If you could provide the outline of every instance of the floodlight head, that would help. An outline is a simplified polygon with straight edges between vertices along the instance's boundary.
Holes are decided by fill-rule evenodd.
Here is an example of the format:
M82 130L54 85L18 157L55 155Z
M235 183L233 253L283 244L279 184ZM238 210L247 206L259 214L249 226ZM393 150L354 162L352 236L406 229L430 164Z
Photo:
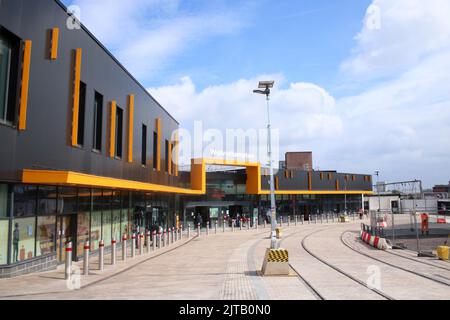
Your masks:
M259 84L258 88L262 89L266 89L273 88L274 84L274 81L260 81Z

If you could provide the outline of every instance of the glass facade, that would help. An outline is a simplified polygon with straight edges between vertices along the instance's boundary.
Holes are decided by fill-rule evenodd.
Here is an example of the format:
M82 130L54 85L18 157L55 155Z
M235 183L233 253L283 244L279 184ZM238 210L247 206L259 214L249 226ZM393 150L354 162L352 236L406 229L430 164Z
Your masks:
M131 236L131 232L143 232L169 226L168 221L175 221L173 209L173 197L145 193L69 187L0 184L0 265L12 264L55 253L57 261L61 263L65 261L65 247L69 241L73 243L74 259L82 257L84 244L86 240L90 241L92 252L99 249L99 240L103 239L106 247L110 246L113 236L119 242L124 234ZM10 207L14 215L10 218L9 212Z
M35 257L35 243L36 217L30 217L26 218L14 219L12 224L13 226L13 230L11 233L11 242L12 262L18 262L26 260Z

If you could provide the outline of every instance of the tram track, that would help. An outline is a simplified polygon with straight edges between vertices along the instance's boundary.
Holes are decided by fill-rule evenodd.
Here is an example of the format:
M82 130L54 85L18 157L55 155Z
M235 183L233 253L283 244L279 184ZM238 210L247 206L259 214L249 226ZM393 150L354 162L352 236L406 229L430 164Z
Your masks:
M343 236L344 238L344 234L349 232L348 230L343 232L342 231L340 238L341 243L351 250L361 255L373 260L384 264L397 269L414 275L440 284L445 286L450 287L450 285L448 282L442 281L422 273L416 272L416 271L399 266L373 256L356 249L344 241ZM417 262L421 262L411 258L408 260L410 260ZM436 266L426 263L424 264L430 265L434 267L436 267ZM395 255L398 256L400 255Z
M379 290L370 286L366 283L346 272L340 268L333 264L327 261L316 254L312 252L312 251L306 244L307 239L316 234L325 230L323 229L321 230L317 230L307 235L302 239L301 244L302 248L311 256L323 264L341 274L347 278L366 288L374 293L379 296L387 300L395 300L394 298Z

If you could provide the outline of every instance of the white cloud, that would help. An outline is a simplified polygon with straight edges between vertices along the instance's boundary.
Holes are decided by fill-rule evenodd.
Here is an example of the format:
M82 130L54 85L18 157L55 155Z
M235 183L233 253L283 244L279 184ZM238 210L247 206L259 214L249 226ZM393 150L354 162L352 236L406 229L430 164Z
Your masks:
M357 44L351 57L342 64L341 68L347 75L351 75L368 78L375 78L381 76L389 76L412 67L431 54L439 52L444 49L448 50L450 45L450 2L446 0L374 0L371 7L378 10L369 10L360 33L356 37ZM370 22L378 18L379 13L379 28L373 28Z
M149 88L150 93L176 118L180 121L182 127L191 130L194 121L202 121L205 129L218 129L224 132L228 129L264 129L267 124L267 110L264 96L253 94L252 90L256 87L259 80L266 79L275 79L276 83L283 84L285 81L281 75L267 75L248 79L241 79L232 83L208 87L198 92L190 77L183 77L176 85L156 88ZM294 83L285 89L276 86L271 97L272 101L270 105L272 127L278 130L281 138L280 148L282 152L287 151L293 145L309 144L313 141L339 136L343 133L343 124L335 109L335 100L323 89L313 84L307 83ZM283 153L277 156L283 158Z
M185 126L189 126L193 120L205 120L205 126L222 129L233 128L264 127L266 120L264 99L251 93L259 79L274 78L279 85L273 92L271 108L274 127L280 129L280 151L313 150L316 168L368 173L380 170L382 179L393 181L421 178L427 187L450 179L450 91L448 87L450 80L450 2L437 0L426 1L416 0L374 0L373 4L381 7L381 30L369 30L365 25L357 37L354 53L342 66L346 79L357 79L365 87L360 93L335 99L324 89L317 85L308 83L294 83L287 87L282 75L268 75L210 87L198 92L189 76L172 86L148 89ZM376 85L369 86L363 82L367 79L378 79Z
M80 6L81 12L81 20L101 42L106 45L134 76L142 80L153 79L159 70L167 66L173 58L194 44L207 38L230 34L245 26L245 20L239 9L229 7L225 10L209 9L199 10L195 13L180 11L180 0L133 0L124 2L120 0L73 0L69 3Z

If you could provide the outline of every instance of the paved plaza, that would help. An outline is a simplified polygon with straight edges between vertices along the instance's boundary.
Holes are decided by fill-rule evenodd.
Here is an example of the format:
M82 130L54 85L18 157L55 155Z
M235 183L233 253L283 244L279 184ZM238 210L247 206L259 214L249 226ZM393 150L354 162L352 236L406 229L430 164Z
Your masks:
M270 244L269 229L225 231L188 239L186 238L168 247L121 261L120 254L116 266L109 265L109 254L105 259L105 271L99 272L96 258L92 256L90 276L81 275L79 290L70 290L64 278L64 265L54 271L0 280L0 299L7 299L172 299L215 300L260 300L371 299L450 299L450 263L431 258L417 259L412 252L404 251L392 253L375 250L358 240L360 221L351 221L347 223L324 223L284 226L280 246L289 250L291 276L263 277L259 275L266 247ZM370 287L371 280L375 289ZM82 269L82 263L76 264ZM377 276L374 283L372 277Z

